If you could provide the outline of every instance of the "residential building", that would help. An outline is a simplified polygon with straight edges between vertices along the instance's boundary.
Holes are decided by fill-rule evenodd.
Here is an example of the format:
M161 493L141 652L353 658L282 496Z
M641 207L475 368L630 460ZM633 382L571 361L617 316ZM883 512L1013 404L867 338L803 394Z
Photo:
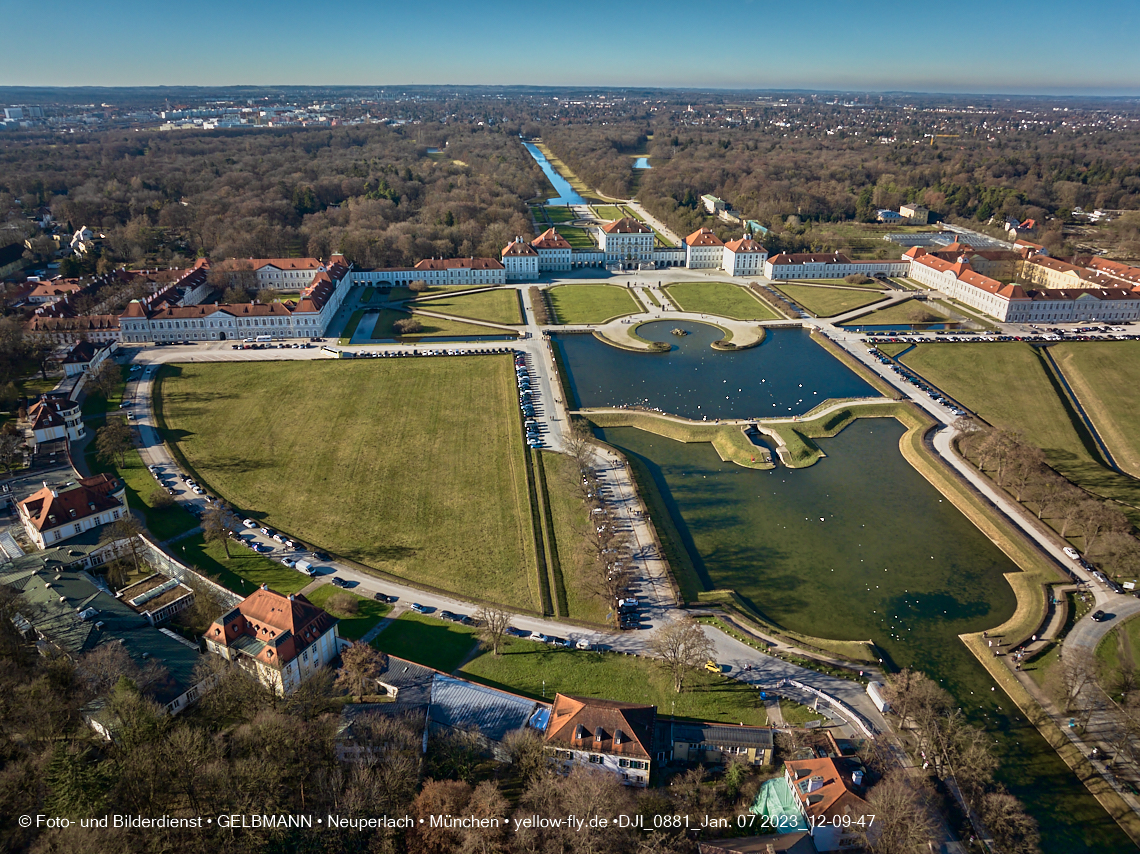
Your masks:
M805 760L792 760L785 762L785 780L800 809L817 850L823 852L853 848L862 845L862 832L873 831L873 822L868 826L867 821L875 810L855 791L862 789L863 770L850 770L848 763L841 760L842 766L830 758ZM858 823L862 818L863 826Z
M625 217L605 224L598 229L598 244L605 256L605 263L625 269L637 269L643 264L651 263L654 244L654 233L649 226L632 217Z
M79 479L75 486L60 491L46 486L17 504L19 518L29 538L41 549L61 543L85 532L115 521L127 514L125 485L118 479L104 473L91 477Z
M68 442L82 440L86 435L80 404L63 393L51 392L43 394L28 408L28 420L32 434L34 446L48 442L62 440Z
M724 261L724 244L708 227L703 227L684 238L685 258L685 266L691 269L713 269L720 268Z
M337 620L299 594L282 595L263 586L210 625L205 637L208 650L247 669L262 685L285 697L338 656L340 651Z
M301 290L311 285L316 274L327 271L331 265L339 261L343 266L344 262L342 256L334 256L327 264L315 258L275 259L231 259L214 264L214 268L230 273L230 282L239 283L242 272L252 272L256 288L271 288L284 291Z
M49 304L60 301L82 289L81 283L75 279L57 279L46 282L41 282L35 286L26 298L28 303L35 305Z
M900 224L906 219L901 213L887 209L879 209L876 213L877 221L881 223Z
M539 273L539 252L523 239L520 235L516 238L503 249L501 255L502 264L505 270L505 277L507 281L526 281L536 279Z
M725 271L733 276L760 276L764 274L764 265L768 257L768 253L764 246L746 235L739 239L729 241L724 244L722 266Z
M765 275L772 280L812 279L819 278L840 279L850 274L901 276L907 275L910 264L908 259L892 261L854 261L842 253L782 253L767 258L764 264Z
M488 286L506 283L506 268L499 260L491 258L468 257L453 259L434 258L421 260L412 268L391 268L372 271L354 272L351 277L352 283L383 286L422 280L430 286Z
M545 736L547 752L556 768L565 774L576 764L614 774L627 786L647 787L651 769L656 707L652 706L557 694L554 702Z
M1074 263L1082 263L1088 269L1106 274L1117 280L1124 286L1136 287L1140 286L1140 268L1100 257L1093 257L1089 258L1074 258Z
M698 724L670 724L669 729L673 760L708 764L723 764L732 759L741 759L749 765L771 765L774 747L773 730L769 727L741 726L708 723Z
M900 206L900 215L908 220L911 225L925 225L929 223L930 213L929 209L921 205L912 203Z
M73 345L61 361L66 376L70 377L88 372L91 364L100 349L90 341L82 340Z
M26 334L30 337L60 344L73 344L84 340L104 344L120 341L120 317L112 315L46 316L36 315L29 319L24 328Z

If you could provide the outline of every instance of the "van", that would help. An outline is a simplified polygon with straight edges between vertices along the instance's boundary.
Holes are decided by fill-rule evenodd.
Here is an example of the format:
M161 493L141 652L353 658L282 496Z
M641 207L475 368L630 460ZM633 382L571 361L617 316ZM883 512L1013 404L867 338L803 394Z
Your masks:
M313 565L310 561L304 560L297 560L295 566L297 570L310 576L314 575L315 573Z

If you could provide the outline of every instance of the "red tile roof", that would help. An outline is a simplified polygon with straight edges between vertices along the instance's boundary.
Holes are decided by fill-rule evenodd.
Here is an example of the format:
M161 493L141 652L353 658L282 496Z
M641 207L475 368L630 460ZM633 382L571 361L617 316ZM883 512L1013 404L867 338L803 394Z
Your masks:
M815 818L830 818L846 815L858 816L870 811L870 805L861 797L848 789L849 777L843 774L831 758L807 760L789 760L784 763L790 778L794 796L800 801L808 815ZM805 791L815 785L813 791Z
M606 234L648 234L653 232L648 226L636 219L631 217L626 217L607 223L601 227Z
M564 746L572 749L650 759L656 710L654 706L556 694L545 738L547 743Z
M730 241L724 244L729 250L737 254L746 253L766 253L767 251L761 244L750 238L742 238Z
M502 256L537 256L538 254L532 246L521 239L513 241L502 250Z
M334 626L337 621L322 609L312 604L301 594L285 596L263 586L238 604L236 608L214 622L205 637L227 647L245 636L261 642L265 645L257 651L256 659L276 669L285 666Z
M846 255L839 253L782 253L769 258L769 262L775 266L794 264L822 263L829 264L848 264L855 263Z
M467 258L447 259L425 259L418 262L413 269L418 270L457 270L461 269L482 270L499 270L504 269L503 265L496 259L481 257L471 257Z
M724 244L708 227L703 227L685 237L684 242L691 247L712 247L723 246Z
M123 502L113 495L123 487L121 482L105 473L89 478L80 478L76 486L66 490L57 492L46 486L20 503L35 528L41 532L54 529L102 512L123 506Z
M530 244L537 249L571 249L571 244L553 227L551 227Z

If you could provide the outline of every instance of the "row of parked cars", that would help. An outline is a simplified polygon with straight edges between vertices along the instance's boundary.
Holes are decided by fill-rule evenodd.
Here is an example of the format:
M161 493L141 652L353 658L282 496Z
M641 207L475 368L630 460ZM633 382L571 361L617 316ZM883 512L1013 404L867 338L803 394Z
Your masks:
M966 410L959 407L957 403L946 397L937 389L929 384L916 374L911 372L894 361L875 348L871 348L870 354L882 364L888 367L897 374L905 381L915 386L921 391L925 393L935 402L946 406L953 415L960 416L966 414Z
M532 448L542 448L546 446L542 436L541 426L536 417L537 394L531 389L531 377L526 362L525 352L516 351L514 356L520 401L520 410L523 414L527 445Z

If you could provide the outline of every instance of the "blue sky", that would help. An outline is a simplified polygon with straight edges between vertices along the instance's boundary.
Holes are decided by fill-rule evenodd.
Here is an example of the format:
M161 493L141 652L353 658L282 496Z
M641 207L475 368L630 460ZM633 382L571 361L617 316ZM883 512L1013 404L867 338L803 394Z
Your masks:
M674 0L629 4L588 0L547 5L506 0L425 0L414 2L347 0L327 4L289 0L201 0L178 4L139 0L71 4L62 16L48 16L33 3L14 4L5 14L6 31L20 36L9 41L0 64L0 85L101 85L474 84L851 89L957 92L1140 94L1140 53L1133 44L1140 27L1140 2L1121 0L1088 0L1082 4L1047 0L1025 5L976 0L938 4L848 0L744 1L716 4Z

